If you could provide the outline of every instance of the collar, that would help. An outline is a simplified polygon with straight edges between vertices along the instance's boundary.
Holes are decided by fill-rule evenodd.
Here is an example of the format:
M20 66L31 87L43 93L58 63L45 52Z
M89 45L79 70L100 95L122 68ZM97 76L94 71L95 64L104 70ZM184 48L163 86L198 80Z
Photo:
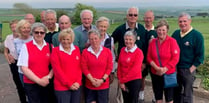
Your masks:
M129 50L128 50L126 46L125 51L126 52L128 53L129 52L133 53L137 48L136 44L135 43L134 47Z
M147 31L153 30L155 29L153 24L152 23L152 28L149 30L146 28L145 23L144 26Z
M71 48L70 51L65 51L62 45L60 43L59 47L60 51L62 51L68 54L68 56L69 54L70 56L75 49L75 45L74 47L73 43L71 43L70 48Z
M60 31L59 30L59 24L58 26L56 22L56 25L54 26L56 26L54 31L49 31L48 28L46 33L53 32L51 33L56 32Z
M187 35L191 30L192 32L193 27L191 27L188 31L184 33L180 32L180 36L183 37Z
M126 23L126 30L130 28L127 22ZM136 25L135 28L138 29L138 23L136 21Z
M43 41L43 45L41 46L38 45L34 39L33 40L33 44L40 50L42 50L44 46L46 46L47 45L44 39Z
M88 47L87 51L88 51L94 55L98 58L98 57L103 49L101 45L99 51L97 54L94 52L92 47L90 47L92 46Z
M85 27L84 27L82 23L81 28L82 31L87 31ZM94 28L93 27L93 25L91 25L90 29Z

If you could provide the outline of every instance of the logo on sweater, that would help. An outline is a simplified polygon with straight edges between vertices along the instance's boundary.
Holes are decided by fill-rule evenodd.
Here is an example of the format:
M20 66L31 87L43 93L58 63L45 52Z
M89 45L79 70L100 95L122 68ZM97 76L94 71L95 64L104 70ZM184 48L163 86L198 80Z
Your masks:
M191 45L190 44L187 40L184 44L187 46Z
M130 62L131 59L129 58L131 57L127 58L127 62Z
M48 53L45 55L48 57L51 55Z
M76 60L79 60L79 58L80 57L76 56Z
M150 38L150 39L154 39L155 38L152 34Z
M174 50L174 54L177 54L179 52L176 50Z
M137 36L137 40L140 40L140 36Z

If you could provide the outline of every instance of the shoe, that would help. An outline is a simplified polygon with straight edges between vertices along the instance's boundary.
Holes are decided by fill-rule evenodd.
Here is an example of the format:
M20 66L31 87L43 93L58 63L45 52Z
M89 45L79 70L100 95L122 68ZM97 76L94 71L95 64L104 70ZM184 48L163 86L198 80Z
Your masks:
M144 100L144 91L140 91L139 94L139 100Z
M143 99L139 99L139 103L144 103L144 99L142 100Z
M157 102L156 101L153 97L152 102L153 103Z

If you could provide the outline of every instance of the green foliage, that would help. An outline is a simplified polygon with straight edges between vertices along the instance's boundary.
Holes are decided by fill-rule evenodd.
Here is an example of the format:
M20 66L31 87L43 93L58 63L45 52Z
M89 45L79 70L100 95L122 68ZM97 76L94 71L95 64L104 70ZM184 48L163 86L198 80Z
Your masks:
M56 11L57 15L57 18L58 20L60 16L61 17L63 15L67 15L68 17L68 13L66 11L62 10L58 10Z
M204 78L203 81L203 88L206 88L204 89L209 90L209 78Z
M198 67L197 72L199 76L200 74L202 79L203 77L203 87L208 90L209 88L209 57L206 58L204 63Z
M97 19L97 13L96 9L92 6L85 5L80 3L77 3L75 7L75 13L72 19L72 22L75 24L80 25L81 23L80 16L80 12L85 9L88 9L92 11L94 16L93 19L94 21L96 17Z

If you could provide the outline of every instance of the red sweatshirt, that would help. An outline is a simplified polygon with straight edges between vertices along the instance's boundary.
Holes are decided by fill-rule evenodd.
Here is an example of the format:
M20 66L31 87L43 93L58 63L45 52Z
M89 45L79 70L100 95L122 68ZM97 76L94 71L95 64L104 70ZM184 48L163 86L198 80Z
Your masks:
M31 42L26 43L26 45L28 52L28 68L31 69L31 70L34 74L40 78L44 77L44 76L48 75L49 71L49 68L48 67L50 63L50 53L49 46L48 42L46 47L45 45L41 51L37 48L37 46L33 44L33 41L29 41ZM29 83L34 84L34 82L29 79L25 76L24 77L24 83Z
M103 49L98 57L98 58L93 54L86 49L84 49L82 53L82 57L81 62L82 70L85 76L86 76L90 73L91 74L93 78L101 79L105 74L109 75L111 72L113 68L113 64L111 51L108 49L104 47L102 47ZM95 90L100 90L109 88L109 78L106 79L106 83L105 81L100 87L94 87L88 78L86 78L86 82L85 86L90 89Z
M147 60L150 65L151 61L154 61L156 65L160 66L157 54L156 47L156 40L158 40L158 47L160 58L162 65L162 67L166 67L168 68L168 72L167 70L166 74L170 74L176 71L176 64L178 63L180 54L180 50L178 45L176 41L176 40L169 36L167 36L165 40L166 41L163 41L160 45L158 38L152 40L152 41L149 45L148 49ZM154 74L156 74L156 70L155 69L151 67L151 72Z
M143 57L143 52L138 48L133 52L127 52L126 53L125 48L124 46L121 50L118 61L118 66L117 75L120 82L121 83L126 83L133 80L140 79L142 78L142 73L141 69L144 56Z
M78 47L76 46L75 45L75 50L73 50L71 55L68 54L62 51L60 51L59 46L54 48L53 49L51 56L51 62L54 73L54 86L55 90L69 90L73 83L77 82L78 83L81 85L82 73L80 66L80 51Z

